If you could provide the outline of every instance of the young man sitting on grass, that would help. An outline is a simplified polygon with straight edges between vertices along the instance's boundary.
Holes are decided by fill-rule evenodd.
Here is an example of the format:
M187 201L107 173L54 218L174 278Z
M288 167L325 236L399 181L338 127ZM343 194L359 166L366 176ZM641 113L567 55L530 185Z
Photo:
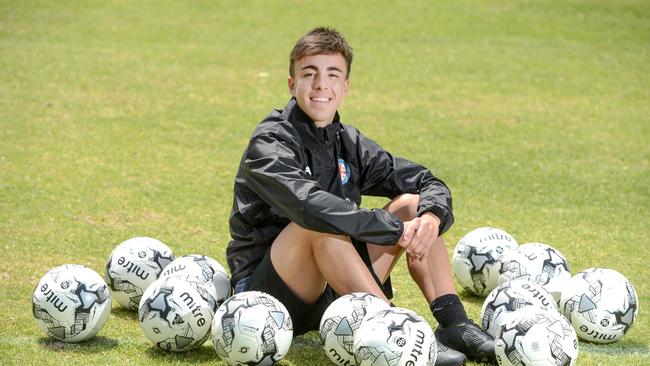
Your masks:
M445 245L441 236L453 223L451 196L448 187L422 166L390 154L355 128L341 122L337 111L348 91L352 51L343 36L333 29L317 28L300 38L291 52L288 85L292 97L284 109L271 112L256 128L242 157L235 181L233 206L230 219L231 240L226 251L235 291L256 290L271 294L286 306L293 321L295 335L318 329L321 317L326 308L336 297L353 292L367 292L388 300L392 298L390 274L403 252L411 277L419 287L439 325L434 332L439 342L437 365L461 365L468 358L476 360L492 360L494 356L494 341L468 318L455 289ZM391 201L381 209L360 208L362 195L387 197Z

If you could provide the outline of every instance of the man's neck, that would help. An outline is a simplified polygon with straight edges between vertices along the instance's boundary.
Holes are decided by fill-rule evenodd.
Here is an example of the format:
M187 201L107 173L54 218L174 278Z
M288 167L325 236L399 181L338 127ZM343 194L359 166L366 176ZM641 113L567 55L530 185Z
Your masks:
M314 121L315 126L319 128L322 128L327 126L331 124L334 121Z

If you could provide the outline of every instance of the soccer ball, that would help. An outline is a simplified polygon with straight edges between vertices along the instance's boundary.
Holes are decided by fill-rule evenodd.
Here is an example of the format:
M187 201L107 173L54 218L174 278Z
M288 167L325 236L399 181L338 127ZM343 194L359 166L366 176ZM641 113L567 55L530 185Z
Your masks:
M516 250L518 244L512 236L506 232L500 229L488 227L481 227L470 232L461 238L455 247L452 259L452 269L459 283L466 289L479 296L485 296L497 286L497 278L501 264L500 260L503 255L509 252Z
M263 292L253 291L247 291L235 295L226 300L217 310L212 325L212 334L214 347L219 357L230 365L271 365L283 358L289 350L293 336L293 328L291 319L288 312L283 304L272 296Z
M590 268L575 275L567 282L560 301L560 310L572 324L579 337L587 341L597 343L612 343L623 337L635 321L639 308L637 294L632 284L621 274L615 270L603 268Z
M358 366L417 366L434 365L437 354L437 345L432 329L426 320L411 310L395 307L380 311L364 319L357 331L354 340L353 352Z
M320 337L323 342L324 349L329 359L336 364L345 365L354 365L355 361L353 351L353 345L355 332L361 324L363 319L380 311L390 307L387 302L372 294L360 292L354 292L340 297L330 304L322 316L320 324Z
M168 351L187 351L198 347L205 342L210 335L210 328L216 306L216 302L210 293L204 289L200 282L193 282L175 277L159 278L146 289L141 298L139 306L138 317L142 328L147 338L159 347Z
M526 306L532 306L552 311L558 311L555 301L551 294L541 286L529 281L523 280L513 280L500 285L491 292L485 300L481 310L480 316L483 329L494 338L498 330L506 315Z
M502 264L498 278L498 283L502 284L510 280L521 279L530 281L543 286L554 298L556 302L559 301L563 286L571 277L571 275L566 258L556 249L548 245L540 243L529 243L520 245L518 250L507 254L502 259Z
M135 237L121 243L114 249L109 258L105 270L105 280L113 291L113 295L120 305L131 310L137 310L142 295L145 289L158 278L163 269L174 259L171 249L161 242L155 239L146 237Z
M575 365L578 354L578 341L575 331L564 317L558 312L528 307L524 307L508 315L497 332L495 340L495 352L498 363L502 366L544 366L548 365L561 366Z
M213 295L217 302L217 307L227 298L231 295L231 288L229 276L224 267L218 262L211 257L195 254L190 254L178 258L165 267L160 277L167 277L177 275L186 275L195 277L199 282L206 283L210 283L214 286L207 286L214 290Z
M103 326L107 320L111 310L111 295L107 285L100 275L91 269L82 265L68 264L53 268L42 277L35 289L32 297L33 305L33 315L39 327L43 329L48 336L67 342L81 342L94 336Z

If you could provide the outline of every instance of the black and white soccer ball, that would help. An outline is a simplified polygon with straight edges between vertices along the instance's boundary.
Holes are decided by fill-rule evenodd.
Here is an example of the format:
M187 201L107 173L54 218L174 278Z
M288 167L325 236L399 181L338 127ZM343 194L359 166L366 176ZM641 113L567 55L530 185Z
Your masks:
M452 268L456 278L462 287L479 296L485 296L497 286L497 280L501 266L501 258L507 253L516 250L518 244L512 236L503 230L490 227L482 227L469 232L459 240L454 250L452 258Z
M109 316L111 309L111 294L106 283L98 273L85 266L73 264L68 264L53 268L44 275L37 285L32 296L33 306L33 314L37 324L49 336L67 342L80 342L91 338L103 327Z
M590 268L575 275L567 282L560 301L560 310L564 315L571 322L579 337L587 341L597 343L612 343L623 337L633 324L639 311L639 304L636 292L631 282L624 276L616 270L604 268Z
M571 275L567 261L560 251L546 244L540 243L527 243L519 246L517 250L509 253L502 258L502 264L498 278L498 283L501 284L511 280L519 279L526 280L542 285L554 298L557 303L559 301L564 283L570 279Z
M204 288L203 284L190 278L183 279L173 276L158 279L147 288L143 294L140 301L138 315L141 327L149 340L162 349L169 351L187 351L199 347L210 337L210 329L216 307L216 302L211 293Z
M378 312L364 320L357 331L354 340L353 352L358 366L431 366L435 364L437 353L437 347L435 337L431 328L426 320L414 312L403 308L393 307Z
M372 294L361 292L355 292L340 297L330 304L323 314L320 324L320 336L326 355L333 363L341 365L354 365L355 361L353 351L354 335L361 324L364 318L374 315L378 311L386 309L390 307L386 301Z
M281 359L287 354L293 338L293 325L289 314L285 307L279 300L268 294L256 291L247 291L236 294L225 301L217 310L212 325L213 345L219 357L230 365L272 365Z
M113 250L106 265L104 278L109 285L113 292L113 296L121 306L133 310L138 310L140 299L145 289L158 278L165 267L175 259L171 249L163 243L156 239L147 237L135 237L121 243Z
M227 298L231 295L231 289L230 278L226 270L219 262L212 258L207 256L195 254L191 254L177 258L162 270L160 277L179 276L192 276L203 283L211 285L207 288L214 289L213 295L217 302L218 306Z
M530 307L524 307L508 315L497 332L495 339L495 352L498 363L502 366L570 366L575 365L578 355L578 341L575 331L568 322L559 312Z
M496 288L488 295L483 304L480 315L482 328L490 335L494 338L501 324L508 314L526 306L530 306L556 312L558 311L557 305L552 295L541 286L532 282L524 280L513 280L500 285Z

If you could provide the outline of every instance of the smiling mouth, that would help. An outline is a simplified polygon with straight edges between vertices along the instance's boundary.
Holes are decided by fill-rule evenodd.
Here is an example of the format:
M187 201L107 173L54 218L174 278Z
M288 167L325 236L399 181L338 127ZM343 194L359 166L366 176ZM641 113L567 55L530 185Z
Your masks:
M313 97L309 99L314 102L328 102L332 99L325 97Z

